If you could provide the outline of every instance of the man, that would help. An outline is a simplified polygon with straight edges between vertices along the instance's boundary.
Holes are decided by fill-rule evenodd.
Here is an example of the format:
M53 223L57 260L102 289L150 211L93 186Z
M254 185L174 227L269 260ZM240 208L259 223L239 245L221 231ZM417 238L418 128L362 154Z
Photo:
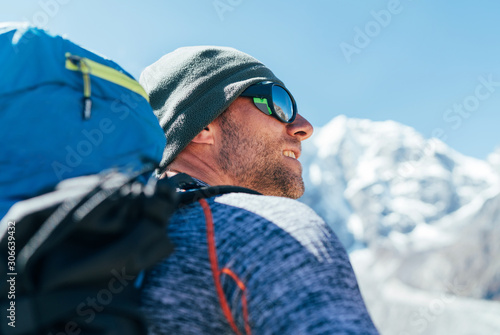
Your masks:
M200 201L179 209L171 220L168 234L176 248L173 254L150 271L143 284L142 301L152 334L377 334L376 330L367 312L346 252L328 226L307 206L294 200L303 194L302 167L297 159L301 152L301 142L311 136L313 129L309 122L297 113L295 101L282 82L264 65L252 57L232 48L214 47L189 47L176 50L145 69L140 80L150 97L150 101L168 140L159 171L162 177L183 173L190 175L198 186L236 185L258 191L263 195L233 193ZM194 186L186 182L187 188Z

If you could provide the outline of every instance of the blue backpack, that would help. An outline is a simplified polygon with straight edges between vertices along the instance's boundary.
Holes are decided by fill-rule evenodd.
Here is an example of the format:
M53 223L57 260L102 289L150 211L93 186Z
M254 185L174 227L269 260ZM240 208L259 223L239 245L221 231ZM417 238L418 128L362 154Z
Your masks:
M149 104L147 95L138 82L118 65L59 36L52 36L45 31L22 24L0 24L0 132L1 136L0 157L0 220L14 203L42 193L64 179L97 173L105 169L115 168L131 171L141 170L146 162L159 163L166 142L164 134Z
M232 192L257 192L233 186L200 187L190 176L180 174L172 178L159 180L150 175L160 160L165 144L165 137L147 101L147 96L137 82L117 65L60 37L50 35L42 30L25 26L0 26L0 129L3 141L0 147L0 247L0 273L7 274L6 280L0 281L0 334L24 335L53 334L134 335L147 333L147 323L140 307L140 288L145 271L172 252L173 247L166 233L170 216L181 206L205 198Z

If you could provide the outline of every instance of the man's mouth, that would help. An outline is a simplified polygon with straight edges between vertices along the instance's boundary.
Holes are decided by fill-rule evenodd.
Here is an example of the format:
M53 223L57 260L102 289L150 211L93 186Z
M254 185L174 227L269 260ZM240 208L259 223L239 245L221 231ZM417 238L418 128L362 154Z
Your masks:
M284 150L283 153L284 156L292 158L297 159L297 158L294 152L289 150Z

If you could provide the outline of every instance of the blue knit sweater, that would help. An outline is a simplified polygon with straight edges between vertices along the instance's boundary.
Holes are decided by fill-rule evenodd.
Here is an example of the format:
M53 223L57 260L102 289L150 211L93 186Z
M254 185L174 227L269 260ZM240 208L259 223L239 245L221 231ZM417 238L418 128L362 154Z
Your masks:
M171 220L168 233L176 248L173 254L147 273L142 292L143 309L148 319L150 334L258 334L378 334L364 305L347 253L329 227L307 206L297 201L285 198L233 193L206 200L210 210L197 203L179 209ZM223 313L226 301L230 316ZM213 218L213 226L206 221ZM215 251L209 246L213 240Z

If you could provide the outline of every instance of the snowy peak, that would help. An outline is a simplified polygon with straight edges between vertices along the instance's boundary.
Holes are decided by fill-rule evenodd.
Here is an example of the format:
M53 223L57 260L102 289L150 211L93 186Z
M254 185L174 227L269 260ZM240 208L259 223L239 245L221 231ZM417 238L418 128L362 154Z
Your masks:
M348 250L370 313L378 329L385 334L491 334L500 327L498 316L500 312L500 243L500 148L490 155L487 162L467 157L455 151L438 139L426 139L413 129L392 121L378 122L348 118L339 116L317 131L311 140L305 142L302 158L306 191L301 200L311 206L331 226Z
M496 172L500 174L500 147L497 147L494 152L489 155L487 160L488 162L493 168Z
M432 224L469 203L479 194L498 184L499 176L487 162L464 156L451 149L439 139L426 139L412 128L393 121L376 122L368 120L350 119L340 115L318 131L310 141L304 143L304 154L303 159L306 193L302 199L324 217L338 233L347 247L351 247L357 242L369 244L381 238L388 237L391 232L410 233L418 224Z

